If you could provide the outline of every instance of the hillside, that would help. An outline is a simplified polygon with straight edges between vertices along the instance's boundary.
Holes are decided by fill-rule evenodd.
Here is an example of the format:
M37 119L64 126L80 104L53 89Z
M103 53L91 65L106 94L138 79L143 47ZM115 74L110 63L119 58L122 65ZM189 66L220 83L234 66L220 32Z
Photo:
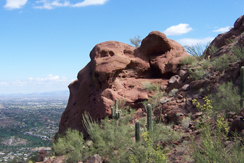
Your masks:
M178 43L166 37L163 33L156 31L151 32L147 37L143 39L139 48L115 41L105 42L95 45L90 54L91 61L78 73L77 79L69 85L70 95L67 107L62 115L54 147L56 154L62 155L66 154L69 162L87 161L92 156L105 162L236 162L243 162L243 152L242 129L244 129L243 113L240 92L244 95L241 90L241 68L244 64L244 15L235 21L234 26L230 31L219 35L213 40L203 53L199 54L197 50L200 46L193 46L184 48ZM135 121L139 121L140 141L135 142ZM114 115L112 107L116 107L114 100L118 99L119 110ZM149 108L145 107L149 103L152 107L153 114L150 119ZM80 131L87 142L76 132L72 132L69 128ZM149 130L148 126L151 118L153 118L153 129ZM66 132L68 137L59 137ZM84 115L92 116L85 119ZM93 122L99 122L100 126ZM232 132L236 131L237 136Z

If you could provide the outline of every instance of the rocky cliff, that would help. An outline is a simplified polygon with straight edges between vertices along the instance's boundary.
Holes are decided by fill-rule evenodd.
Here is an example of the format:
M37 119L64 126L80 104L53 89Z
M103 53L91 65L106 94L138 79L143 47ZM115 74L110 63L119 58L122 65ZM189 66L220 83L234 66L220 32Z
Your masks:
M234 27L227 32L219 35L212 41L208 49L206 49L206 53L211 63L210 67L204 69L205 74L198 80L192 80L189 76L189 69L193 72L197 70L202 63L207 61L200 61L196 67L183 66L178 63L181 59L189 55L181 45L173 40L167 38L163 33L156 31L151 32L147 37L143 39L140 47L136 48L120 42L112 41L104 42L96 45L90 53L91 61L77 74L77 80L73 81L69 86L70 91L70 95L67 107L61 118L58 134L63 134L69 127L80 131L86 133L82 124L82 113L89 112L92 118L96 120L102 119L107 116L111 117L111 107L116 99L137 110L140 116L144 106L140 102L147 100L153 96L153 92L144 89L143 83L148 82L154 84L160 85L162 90L167 92L176 91L173 96L165 97L159 100L161 104L154 110L154 115L160 117L163 122L174 122L176 123L189 113L196 113L198 110L193 106L191 102L193 98L201 101L204 96L214 92L219 84L227 81L231 81L239 87L240 79L240 67L244 65L243 61L230 61L228 65L224 71L217 71L213 69L215 62L213 59L227 53L230 57L234 54L233 47L239 47L244 49L243 39L244 41L244 16L240 16L234 24ZM214 46L217 50L213 53L210 53L210 48ZM201 92L201 88L208 88L209 91Z
M170 77L179 73L180 67L179 62L181 58L189 55L180 44L168 38L163 33L156 31L152 31L147 37L143 39L139 48L132 47L130 45L115 41L109 41L98 44L91 50L90 55L91 61L77 74L77 80L74 81L69 85L70 95L67 107L61 118L58 134L64 133L68 127L84 132L81 119L84 112L89 112L93 119L101 119L107 116L111 117L111 106L116 98L123 101L129 106L135 109L143 107L140 101L147 100L150 95L148 92L143 89L142 83L146 81L152 83L156 83L163 86L167 84Z

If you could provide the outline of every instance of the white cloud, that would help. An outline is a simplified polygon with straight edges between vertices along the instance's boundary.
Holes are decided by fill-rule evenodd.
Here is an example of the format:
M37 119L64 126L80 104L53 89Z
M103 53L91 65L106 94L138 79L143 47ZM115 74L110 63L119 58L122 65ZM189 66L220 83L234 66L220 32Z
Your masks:
M39 0L41 1L36 1L36 3L43 3L43 5L41 6L34 6L34 8L43 9L52 9L56 7L83 7L91 5L101 5L105 4L105 3L110 0L84 0L83 2L79 2L74 4L72 4L68 1L64 0L53 0L55 1L47 0Z
M37 77L39 78L33 78L31 77L27 79L31 82L43 83L44 82L62 82L67 81L69 80L65 77L60 78L59 75L55 76L54 76L51 74L46 77L44 78Z
M39 78L35 78L29 77L28 80L15 80L8 82L0 82L0 86L4 86L5 84L5 86L9 85L20 86L39 85L44 85L49 84L49 85L61 83L69 83L70 81L65 77L59 77L59 75L54 76L51 74L43 78L37 77Z
M66 90L68 85L71 83L70 79L68 79L65 77L61 77L58 75L54 75L50 74L45 77L36 77L38 78L29 77L28 79L20 80L4 81L0 81L0 94L7 93L25 93L30 92L28 93L35 92L51 91L56 90Z
M27 0L6 0L6 4L5 4L4 8L12 10L10 9L18 9L24 6L27 2Z
M83 2L79 2L73 5L70 6L74 7L83 7L91 5L102 5L108 1L109 0L84 0Z
M164 32L167 36L172 35L181 35L187 33L193 29L190 27L189 28L189 24L182 24L181 22L181 24L173 26L170 27L165 30Z
M28 82L27 81L13 80L15 81L11 81L10 84L14 86L18 86L22 87L28 85Z
M227 27L223 27L216 30L213 30L213 32L218 32L222 33L226 32L230 30L232 26L225 26Z
M185 45L190 45L188 46L194 45L199 43L202 44L206 44L210 42L215 38L213 37L206 37L202 39L185 38L183 39L175 40L178 42L182 45L184 46Z
M0 86L7 86L10 85L6 82L0 82Z

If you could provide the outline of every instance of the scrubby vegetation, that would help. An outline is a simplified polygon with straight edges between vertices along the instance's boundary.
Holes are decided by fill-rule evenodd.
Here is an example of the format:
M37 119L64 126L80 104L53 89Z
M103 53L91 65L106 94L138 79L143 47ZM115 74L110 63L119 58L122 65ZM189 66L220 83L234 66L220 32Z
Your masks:
M218 86L218 90L216 94L212 94L208 97L210 98L212 102L213 108L216 111L223 111L227 113L230 111L236 112L237 113L239 112L241 108L240 107L240 96L238 93L238 89L235 85L234 87L232 82L226 82L228 83L223 83Z
M167 162L167 156L165 155L167 151L162 145L158 144L159 141L163 143L168 143L171 141L177 140L182 136L177 132L171 130L171 126L168 126L161 123L157 123L153 122L153 131L149 134L145 126L145 119L141 119L140 122L141 141L137 142L135 140L135 128L133 124L131 124L131 118L133 117L134 113L131 109L129 114L129 112L124 113L118 120L105 118L100 123L96 123L90 118L88 114L83 119L89 123L86 123L86 128L88 132L91 139L88 144L89 146L84 142L82 133L77 132L79 131L69 129L66 133L66 136L59 138L53 146L54 153L61 155L66 155L66 162L82 161L86 161L88 157L97 154L99 154L101 157L109 162L122 162L126 163L129 162L133 163L142 162Z
M213 57L209 58L209 56L206 56L206 50L202 44L198 44L190 46L185 46L186 51L192 56L188 56L181 59L180 64L188 66L188 70L190 73L190 78L194 80L206 79L211 73L211 71L217 71L222 72L227 68L230 63L234 63L242 61L244 58L244 49L243 36L238 40L227 40L228 43L233 44L231 43L238 41L235 45L230 47L231 55L229 54L224 54L217 57ZM215 53L218 49L218 48L213 45L210 46L209 44L205 47L210 49L209 50L209 54L210 56Z
M237 137L235 137L235 141L229 144L224 144L223 142L227 143L227 135L229 128L227 120L222 116L220 114L220 109L219 112L214 112L215 107L212 107L212 104L210 100L206 97L205 99L205 103L202 105L194 99L193 103L196 103L196 107L200 110L204 112L204 115L202 116L201 121L197 121L197 125L200 130L200 134L201 142L199 143L195 141L193 137L191 139L193 150L193 154L192 156L197 163L214 162L222 163L232 162L239 163L243 162L244 158L243 154L244 150L244 145L243 147L242 141L237 141ZM217 117L213 124L210 120L213 119L213 115L217 115ZM215 126L215 130L211 127L213 125Z

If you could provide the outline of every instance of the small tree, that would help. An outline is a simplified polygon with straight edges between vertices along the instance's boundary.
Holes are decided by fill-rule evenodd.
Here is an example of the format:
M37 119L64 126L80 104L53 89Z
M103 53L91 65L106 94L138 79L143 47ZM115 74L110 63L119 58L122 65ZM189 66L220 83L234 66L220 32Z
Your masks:
M142 40L141 39L139 35L135 36L134 38L130 38L130 40L131 44L132 44L136 47L138 48L139 47Z
M206 47L204 47L201 43L197 43L197 44L189 46L190 45L185 45L184 47L187 53L188 53L193 56L198 60L200 60L204 59L205 55L204 50L205 52Z

